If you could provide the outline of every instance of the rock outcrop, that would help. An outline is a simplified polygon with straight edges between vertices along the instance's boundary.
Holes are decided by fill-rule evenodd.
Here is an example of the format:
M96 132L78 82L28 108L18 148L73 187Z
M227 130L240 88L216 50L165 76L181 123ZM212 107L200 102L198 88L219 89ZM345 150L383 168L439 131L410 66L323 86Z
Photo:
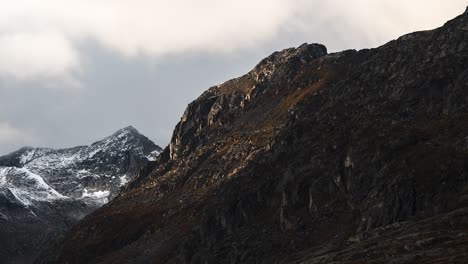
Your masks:
M106 138L91 145L59 150L43 148L34 148L26 147L0 158L0 263L30 263L41 249L50 242L55 240L80 219L95 209L101 206L117 195L121 188L139 171L157 156L163 150L132 127L127 127Z
M145 168L113 201L84 218L54 247L44 252L36 263L359 263L468 263L467 216L468 184L468 11L438 29L409 34L375 49L327 54L325 46L313 44L277 52L262 61L248 74L211 88L190 104L176 128L170 144L154 164Z

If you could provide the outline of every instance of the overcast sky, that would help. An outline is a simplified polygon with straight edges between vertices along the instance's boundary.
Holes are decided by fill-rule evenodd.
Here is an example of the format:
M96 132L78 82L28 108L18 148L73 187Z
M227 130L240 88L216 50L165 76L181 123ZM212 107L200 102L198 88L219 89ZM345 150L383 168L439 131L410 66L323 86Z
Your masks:
M377 47L405 33L438 27L448 20L462 13L466 7L466 0L207 0L13 0L0 0L0 156L23 146L66 147L89 144L104 137L125 126L132 125L162 147L167 145L173 130L187 104L209 87L246 73L261 59L274 51L304 43L323 43L331 51Z

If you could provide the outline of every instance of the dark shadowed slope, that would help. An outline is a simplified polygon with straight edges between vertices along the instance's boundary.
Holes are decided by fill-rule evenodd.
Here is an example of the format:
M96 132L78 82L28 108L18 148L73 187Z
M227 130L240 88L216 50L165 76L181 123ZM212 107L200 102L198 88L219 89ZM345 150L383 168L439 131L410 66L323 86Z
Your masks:
M171 143L152 166L147 168L113 201L88 216L72 229L60 244L44 253L38 263L328 263L396 263L468 263L468 204L468 11L439 29L409 34L376 49L327 54L324 46L316 44L276 52L262 61L248 74L211 88L190 104L175 130Z
M24 148L5 156L0 157L0 263L27 263L32 262L38 252L51 241L65 232L70 226L89 213L117 195L120 190L138 171L152 160L162 150L131 126L118 131L112 135L91 145L59 150L43 148Z

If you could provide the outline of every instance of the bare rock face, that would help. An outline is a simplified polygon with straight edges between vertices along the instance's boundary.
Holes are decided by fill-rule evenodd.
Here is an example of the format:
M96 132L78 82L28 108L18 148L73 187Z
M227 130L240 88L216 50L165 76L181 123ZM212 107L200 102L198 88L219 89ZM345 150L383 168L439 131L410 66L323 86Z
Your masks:
M162 150L132 127L127 127L106 138L91 145L59 150L27 147L0 158L0 263L30 263L41 249L48 243L57 239L72 225L95 209L101 206L117 195L123 185L132 179L134 175L150 162Z
M147 167L110 203L89 215L75 226L62 241L42 254L36 263L380 263L467 263L468 145L468 12L435 30L411 33L376 49L327 54L324 46L317 43L275 53L261 62L248 74L211 88L190 104L176 128L169 147L164 150L156 162Z

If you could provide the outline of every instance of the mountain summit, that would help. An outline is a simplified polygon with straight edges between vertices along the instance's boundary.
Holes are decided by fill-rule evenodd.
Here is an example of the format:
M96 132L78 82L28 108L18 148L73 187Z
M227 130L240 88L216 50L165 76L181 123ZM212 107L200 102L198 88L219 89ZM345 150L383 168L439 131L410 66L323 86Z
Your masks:
M43 243L61 234L71 225L93 210L104 204L117 195L123 185L132 179L139 170L155 159L162 149L132 127L127 127L106 138L91 145L64 149L36 148L26 147L5 156L0 157L0 223L2 227L0 231L0 259L2 263L15 262L25 262L37 252Z
M175 130L170 144L153 164L145 169L117 197L82 220L56 246L42 253L37 263L320 263L468 263L468 137L468 14L465 13L437 29L409 34L376 49L352 50L329 54L323 45L311 44L274 53L245 75L211 88L188 106Z

